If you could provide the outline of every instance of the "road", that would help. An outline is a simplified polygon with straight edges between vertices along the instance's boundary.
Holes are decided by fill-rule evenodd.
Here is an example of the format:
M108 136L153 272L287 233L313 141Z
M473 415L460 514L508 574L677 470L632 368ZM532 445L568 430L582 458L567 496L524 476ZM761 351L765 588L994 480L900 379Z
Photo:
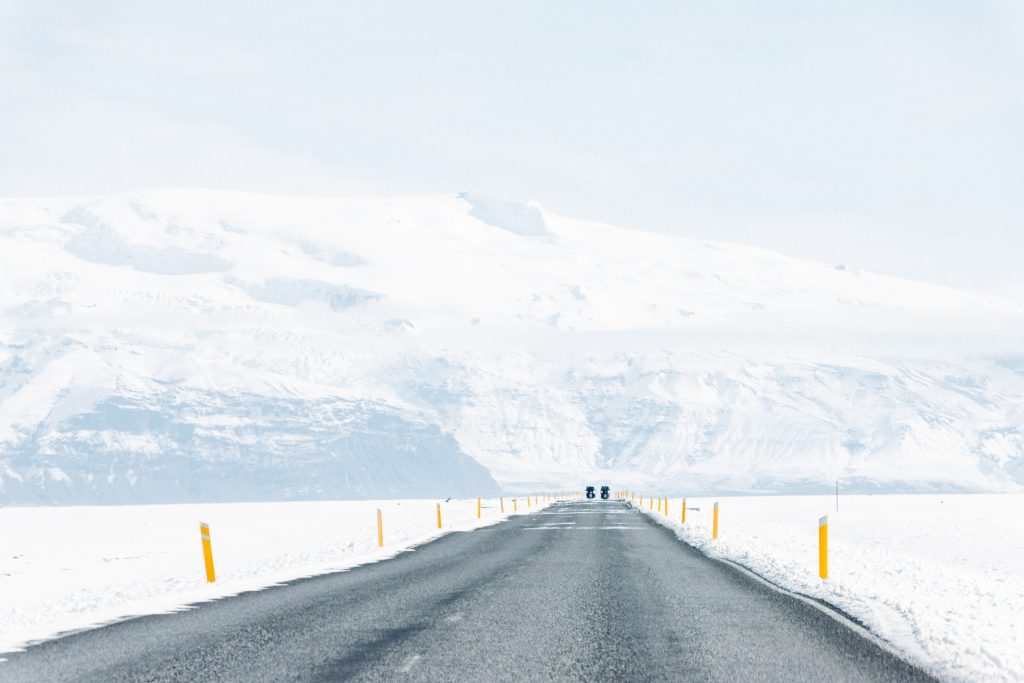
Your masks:
M0 663L0 681L468 681L927 681L931 678L814 607L779 592L684 545L667 530L620 502L560 502L544 511L471 532L453 533L390 560L206 604L185 612L138 618L37 645Z

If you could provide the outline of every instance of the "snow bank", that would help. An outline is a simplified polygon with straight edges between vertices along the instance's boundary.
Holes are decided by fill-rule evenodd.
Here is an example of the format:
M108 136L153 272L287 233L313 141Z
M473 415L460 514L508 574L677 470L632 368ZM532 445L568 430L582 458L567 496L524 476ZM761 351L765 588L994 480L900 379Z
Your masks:
M680 497L671 497L668 515L649 510L647 497L641 510L674 530L680 538L714 557L731 560L788 589L834 605L944 679L962 681L1020 681L1024 677L1024 495L841 495L838 512L834 496L720 497L720 532L718 541L710 540L714 498L688 498L687 523L680 525ZM830 577L823 581L818 578L818 518L829 515Z
M484 499L481 518L476 519L476 499L442 501L443 530L436 529L436 501L427 500L261 503L0 509L0 535L5 539L0 564L0 652L9 652L35 641L137 615L175 611L186 606L306 576L340 570L383 559L446 533L490 525L512 516L513 498L496 499ZM217 580L213 585L205 581L198 522L210 524ZM383 510L384 548L377 546L376 509ZM546 508L543 498L529 508L520 496L519 515Z

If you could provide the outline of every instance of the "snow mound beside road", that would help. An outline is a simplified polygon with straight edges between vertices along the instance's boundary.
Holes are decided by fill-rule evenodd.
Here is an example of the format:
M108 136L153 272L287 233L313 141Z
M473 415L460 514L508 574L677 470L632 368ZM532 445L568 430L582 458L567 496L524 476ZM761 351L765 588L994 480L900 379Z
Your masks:
M681 539L711 555L738 563L781 587L834 605L942 679L953 681L1020 681L1024 676L1024 575L1019 561L1024 555L1024 496L1018 495L841 495L838 512L834 496L720 497L719 540L711 541L712 509L716 499L689 497L686 525L680 523L681 496L670 497L669 515L650 510L646 499L640 510L674 530ZM829 579L818 579L818 517L829 517Z
M444 530L437 530L434 500L326 501L310 502L0 509L0 528L18 530L7 539L0 563L0 653L19 649L32 642L134 616L175 611L189 605L262 588L290 580L349 568L390 557L450 531L463 531L486 526L508 518L512 512L512 499L504 499L505 513L498 499L484 499L481 519L477 520L475 499L442 501ZM199 539L199 521L210 525L217 582L206 584ZM383 513L385 547L377 547L376 510ZM549 504L542 501L527 510L520 499L518 515L540 511Z

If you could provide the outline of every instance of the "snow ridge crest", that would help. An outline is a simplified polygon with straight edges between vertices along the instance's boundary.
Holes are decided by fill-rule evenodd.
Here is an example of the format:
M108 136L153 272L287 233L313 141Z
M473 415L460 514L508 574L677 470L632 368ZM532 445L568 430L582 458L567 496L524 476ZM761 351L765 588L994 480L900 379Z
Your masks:
M523 236L548 236L547 225L541 208L533 202L508 200L498 196L476 190L471 190L457 195L471 205L470 215L489 225Z

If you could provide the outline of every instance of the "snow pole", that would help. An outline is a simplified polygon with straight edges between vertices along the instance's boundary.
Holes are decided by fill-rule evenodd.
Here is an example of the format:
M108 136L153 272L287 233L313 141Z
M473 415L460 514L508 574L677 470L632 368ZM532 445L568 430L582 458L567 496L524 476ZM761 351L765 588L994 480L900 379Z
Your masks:
M717 541L719 530L719 504L717 501L714 503L713 520L713 526L712 539Z
M477 514L477 518L480 519L481 517L481 498L479 497L478 496L476 510Z
M682 499L681 520L681 524L685 525L686 521L686 498Z
M513 504L514 508L513 511L514 513L517 512L517 498L514 497L513 500Z
M215 574L209 525L204 522L200 522L202 550L203 550L205 569L207 582L211 583L215 582Z
M377 524L378 546L382 548L384 544L383 535L383 530L382 513L381 509L376 509L377 517Z
M442 528L442 522L441 507L440 503L437 503L436 508L437 524L437 528L440 529Z
M818 538L819 536L819 577L823 579L828 579L828 517L824 516L819 519Z
M501 497L499 498L500 506L500 510L503 515L504 513L504 508L503 497Z

